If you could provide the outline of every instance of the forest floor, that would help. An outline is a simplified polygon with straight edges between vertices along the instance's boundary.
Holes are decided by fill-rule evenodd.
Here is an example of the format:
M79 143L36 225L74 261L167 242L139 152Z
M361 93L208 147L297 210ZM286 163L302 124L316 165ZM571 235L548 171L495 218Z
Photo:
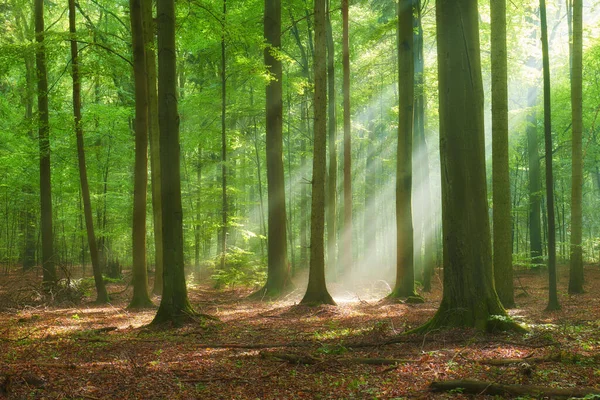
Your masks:
M449 393L431 393L429 387L430 382L455 379L473 379L504 384L533 384L559 388L592 387L600 389L600 267L589 265L586 269L586 294L572 296L567 295L567 269L560 270L559 293L562 311L546 312L547 280L545 273L526 271L518 273L515 280L518 308L509 311L511 316L529 326L530 334L489 334L462 330L432 332L423 336L408 336L401 333L425 322L434 314L441 298L441 281L436 275L433 293L424 293L425 304L392 304L376 300L386 294L387 286L380 281L360 288L362 297L330 285L339 306L304 307L297 305L303 294L301 288L279 302L246 301L249 289L216 290L207 285L190 285L189 295L195 310L217 317L219 321L204 321L167 329L149 328L156 309L134 311L126 308L132 291L123 283L110 283L111 305L95 305L89 297L78 304L46 305L31 298L39 276L17 272L0 277L0 398L17 399L39 398L50 399L312 399L473 398L459 389Z

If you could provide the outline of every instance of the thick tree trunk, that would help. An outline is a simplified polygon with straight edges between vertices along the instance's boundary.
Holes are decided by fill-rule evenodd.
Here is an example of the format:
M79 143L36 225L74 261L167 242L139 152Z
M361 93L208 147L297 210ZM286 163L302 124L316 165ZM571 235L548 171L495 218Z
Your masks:
M510 192L508 132L508 86L507 63L506 22L506 0L491 0L491 57L492 79L492 134L493 228L493 261L496 290L504 307L511 308L515 306L513 280L511 234L511 197Z
M158 100L160 138L161 182L161 190L163 225L163 274L164 282L162 299L153 323L171 322L180 323L190 318L194 313L187 296L187 289L185 279L183 245L183 229L181 195L179 134L179 118L177 109L175 23L175 7L174 0L160 0L157 5L158 57Z
M326 109L327 105L326 92L326 75L325 0L314 0L315 41L314 74L315 78L314 91L314 141L312 187L311 216L310 259L309 280L307 290L300 304L311 305L329 304L336 305L327 290L325 278L324 231L325 207L326 143Z
M142 12L144 36L145 62L146 66L148 111L148 132L150 148L151 183L153 222L153 227L155 250L155 256L154 260L155 264L153 293L158 295L162 294L163 282L163 262L162 233L161 197L160 184L161 180L160 165L159 133L158 110L156 64L155 39L155 25L152 12L152 0L142 0Z
M142 9L142 0L130 0L130 16L132 32L135 96L135 121L134 125L135 135L134 197L133 204L133 229L132 233L133 243L132 251L133 255L132 277L133 295L129 308L139 308L153 306L148 294L146 259L146 211L147 177L148 121L148 82L146 74L146 64Z
M43 274L43 284L47 289L56 283L57 278L54 255L54 246L52 203L49 128L48 101L48 88L44 34L44 0L35 0L35 32L38 45L36 53L36 69L38 85L38 110L40 165L40 189L41 223L42 254L41 259Z
M397 254L396 269L396 284L390 296L396 298L414 296L414 258L412 208L412 156L414 109L414 52L413 29L413 13L412 0L400 0L398 6L397 45L399 67L398 72L399 96L399 117L397 151L396 192L396 221L397 235L396 250Z
M349 40L349 11L348 0L342 0L342 58L343 80L343 125L344 149L343 180L344 222L342 230L342 252L341 269L346 273L353 270L353 219L352 182L352 151L351 128L350 87L350 63Z
M436 0L436 6L438 62L440 97L440 146L442 178L442 203L444 290L441 305L431 321L419 329L429 330L441 327L462 326L491 329L490 317L494 315L507 316L494 289L486 184L484 136L483 89L481 73L477 0Z
M554 189L552 158L553 153L552 142L551 117L551 97L548 41L545 0L540 0L540 13L543 65L544 107L545 154L546 190L547 217L548 253L549 291L549 302L546 310L555 310L560 309L557 294L556 271L556 251L555 228Z
M327 178L327 204L326 208L327 228L327 265L334 276L338 273L336 258L337 252L337 226L336 222L337 216L337 160L336 137L337 131L336 105L335 82L335 66L333 32L330 17L330 8L328 3L326 20L327 64L328 106L328 143L329 165Z
M582 0L573 0L573 35L572 58L571 94L572 112L572 182L571 205L571 229L570 252L570 270L569 293L583 293L584 276L583 271L582 238L582 209L583 167L582 134L583 123L582 102Z
M288 265L287 250L286 205L283 157L282 116L283 109L282 94L282 62L277 58L281 45L281 0L265 0L264 29L265 38L269 46L265 48L264 55L265 64L273 77L266 89L266 129L268 217L268 236L267 240L268 268L268 275L265 287L258 292L261 296L269 298L278 297L291 287L291 272Z
M105 303L109 301L109 297L103 280L94 230L93 219L87 173L83 134L83 129L81 125L81 84L79 72L79 66L78 51L76 33L76 21L75 0L69 0L69 28L71 36L70 49L71 47L71 59L73 86L73 102L74 120L77 143L77 149L80 181L86 229L91 260L97 296L96 303Z

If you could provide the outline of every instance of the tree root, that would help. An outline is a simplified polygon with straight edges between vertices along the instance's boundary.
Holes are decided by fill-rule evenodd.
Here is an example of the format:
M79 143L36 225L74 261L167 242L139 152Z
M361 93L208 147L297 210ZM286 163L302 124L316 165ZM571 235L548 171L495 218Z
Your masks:
M418 362L418 360L402 359L372 358L345 358L337 357L331 358L321 357L315 357L307 354L303 355L274 352L261 352L260 355L263 358L273 358L293 364L313 365L328 362L335 362L343 364L355 364L378 365L394 365L413 362Z
M567 399L573 397L584 397L588 395L600 394L600 390L590 387L568 388L554 388L546 386L534 385L498 384L499 383L471 380L454 380L450 381L432 382L429 387L430 391L437 392L441 392L454 391L467 394L484 395L496 395L521 396L548 397L558 399Z

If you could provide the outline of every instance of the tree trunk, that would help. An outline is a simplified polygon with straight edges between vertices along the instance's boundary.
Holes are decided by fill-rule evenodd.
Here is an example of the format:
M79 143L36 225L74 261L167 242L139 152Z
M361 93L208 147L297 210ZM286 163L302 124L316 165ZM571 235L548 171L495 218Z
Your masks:
M183 245L183 234L180 169L179 118L177 109L175 23L175 7L174 0L162 0L157 3L158 59L158 105L160 138L161 190L163 225L163 261L164 269L163 274L164 282L162 299L157 313L152 324L167 322L180 323L190 318L194 313L187 296L187 289L185 279Z
M154 278L153 293L158 295L162 294L163 281L162 226L160 182L161 182L160 165L159 131L156 71L155 33L155 25L152 12L152 0L142 0L141 6L143 23L144 37L145 60L147 81L148 115L148 132L150 148L151 185L153 221L153 227L155 250L155 256L154 261L155 265Z
M221 260L221 269L223 270L225 266L227 248L228 218L227 180L227 145L226 122L226 102L227 98L226 85L226 58L225 25L227 10L227 5L226 0L223 0L223 30L221 38L221 111L221 158L222 200L222 223L220 240Z
M133 245L132 249L133 257L132 277L133 295L129 308L140 308L153 306L148 294L146 259L146 212L147 178L148 120L148 80L146 74L146 62L142 7L142 0L130 0L130 16L132 32L135 96L135 120L134 124L135 136L134 196L133 205Z
M89 249L97 295L96 302L101 304L109 301L109 297L103 280L94 230L93 219L87 173L83 134L83 130L81 124L81 84L79 70L78 48L77 44L76 29L75 0L69 0L68 4L69 8L69 28L71 36L70 46L71 48L71 59L73 86L73 102L74 120L77 143L77 149L79 168L79 173L86 229Z
M419 157L413 165L419 166L417 171L418 177L417 183L420 187L424 203L423 208L425 212L421 219L422 265L423 290L427 292L431 291L431 280L434 268L434 248L433 243L435 233L429 174L429 157L425 135L425 119L426 109L424 63L424 38L422 24L421 0L415 0L415 18L413 23L415 78L414 84L415 88L414 135L417 152ZM421 246L417 253L420 254Z
M282 114L283 110L282 93L282 65L278 56L281 46L281 0L265 0L264 27L264 34L268 45L265 49L264 54L265 64L273 78L266 87L266 128L268 223L267 251L268 259L268 275L265 287L256 293L263 297L271 298L280 296L291 287L291 273L288 265L285 188L283 159Z
M493 261L496 290L504 308L511 308L515 306L513 280L511 234L511 202L508 151L508 87L507 64L506 21L506 0L491 0L491 52L492 84L492 136L493 226Z
M571 229L570 252L570 270L569 293L583 293L584 276L583 271L582 238L582 209L583 167L582 134L583 117L582 108L582 0L573 0L573 35L572 58L571 94L572 112L572 181L571 204Z
M444 270L442 302L434 318L418 330L426 330L458 326L491 329L490 317L494 315L507 316L494 289L486 184L484 136L483 89L481 73L477 0L436 0L438 67L440 95L440 140L442 197L443 259Z
M399 112L397 152L396 189L396 221L397 235L396 250L397 254L396 263L396 284L390 296L394 298L416 296L414 285L414 258L412 208L411 202L412 192L412 156L414 109L414 52L413 29L413 0L399 0L398 7L397 45L399 68L398 67Z
M314 63L314 140L312 186L311 215L310 260L309 278L307 290L300 304L314 306L322 304L336 305L326 287L325 275L324 232L325 206L326 143L326 109L327 105L326 92L326 75L325 0L314 0L314 24L315 28Z
M599 390L592 388L555 388L544 385L508 385L491 382L468 380L458 380L454 381L431 382L430 386L430 390L436 392L457 390L462 389L460 393L477 395L520 397L548 398L557 399L567 399L575 397L580 398L589 395L600 394Z
M53 227L51 178L49 128L48 101L48 88L44 34L44 0L35 0L35 32L38 45L36 53L36 69L38 85L38 110L40 165L40 189L41 223L42 255L41 259L43 274L43 284L47 289L56 283L57 278L54 255L54 240Z
M548 248L549 295L549 302L546 310L555 310L560 309L560 305L558 301L556 282L556 251L555 228L554 189L552 158L553 153L552 142L551 117L551 96L548 41L545 0L540 0L540 13L543 65L544 107L545 154L546 167L545 165L546 179L546 197Z
M331 25L329 1L328 0L326 18L327 68L328 100L328 143L329 165L327 180L327 204L326 208L327 212L326 216L327 220L327 264L333 275L337 275L337 264L336 260L337 248L337 229L336 225L337 211L337 160L336 137L337 120L336 115L335 73L334 46L333 33Z
M349 9L348 0L342 0L342 48L343 90L343 119L344 149L343 180L344 222L342 232L342 252L341 269L346 273L353 270L353 222L352 179L352 155L350 93L350 64L349 41Z
M24 187L23 192L24 198L23 233L24 243L22 256L23 270L29 270L35 266L36 242L36 219L34 193L34 189L32 184L27 183ZM26 71L25 119L30 126L28 130L28 140L35 140L32 122L33 118L34 97L35 91L34 87L35 77L35 59L32 51L27 51L24 55L24 59Z

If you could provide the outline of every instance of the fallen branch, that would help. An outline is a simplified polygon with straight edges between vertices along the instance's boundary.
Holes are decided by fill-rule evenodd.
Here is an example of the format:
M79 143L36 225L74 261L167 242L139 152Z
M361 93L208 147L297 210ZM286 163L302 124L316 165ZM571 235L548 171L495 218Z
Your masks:
M343 358L339 357L329 358L320 358L309 355L301 355L273 352L261 352L260 356L264 358L273 358L295 364L312 365L329 361L340 363L355 364L378 365L394 365L411 362L419 362L415 360L398 359L376 358Z
M593 394L600 394L600 390L591 387L565 388L554 388L546 386L534 385L498 384L499 383L470 380L454 380L452 381L432 382L429 387L430 391L439 392L455 391L467 394L484 395L496 395L525 396L559 398L583 397Z
M497 366L502 366L521 363L525 362L529 364L533 364L549 362L561 362L562 358L561 354L557 354L546 357L534 357L516 358L494 359L486 359L478 360L479 364L483 364ZM475 361L474 359L470 361Z

